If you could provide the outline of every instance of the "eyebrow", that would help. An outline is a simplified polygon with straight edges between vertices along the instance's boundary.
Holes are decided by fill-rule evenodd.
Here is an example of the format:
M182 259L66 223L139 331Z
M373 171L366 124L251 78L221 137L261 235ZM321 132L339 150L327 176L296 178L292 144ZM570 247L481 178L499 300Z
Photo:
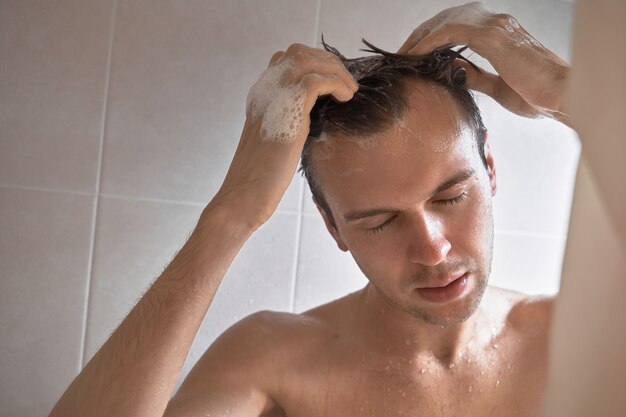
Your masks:
M475 175L475 170L471 168L468 168L455 175L455 176L447 180L438 186L430 195L430 198L437 194L450 188L459 183L467 180Z
M475 170L471 168L468 168L456 174L439 185L430 194L429 198L450 188L457 184L467 180L475 175ZM358 210L346 213L343 217L346 222L350 222L368 217L377 216L375 215L393 212L397 212L397 209L389 208L374 208L376 209Z

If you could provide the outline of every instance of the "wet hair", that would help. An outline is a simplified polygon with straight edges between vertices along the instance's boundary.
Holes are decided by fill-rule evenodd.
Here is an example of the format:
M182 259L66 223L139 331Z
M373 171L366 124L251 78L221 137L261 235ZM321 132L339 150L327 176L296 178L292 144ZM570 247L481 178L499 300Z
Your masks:
M339 133L354 139L367 138L386 130L403 118L408 108L407 80L422 80L435 85L441 86L450 93L460 106L475 134L479 154L485 167L487 163L484 154L485 128L477 105L471 92L465 87L466 73L465 68L453 64L457 57L467 62L478 71L477 67L460 54L466 47L455 51L451 49L438 49L426 55L404 55L391 53L380 49L363 39L363 43L370 48L360 50L376 54L357 58L346 58L335 48L327 44L322 36L322 42L324 49L336 55L359 84L359 89L348 102L339 102L328 96L319 97L310 113L311 122L308 136L305 142L301 157L301 171L307 179L313 197L325 213L334 228L336 225L330 209L321 191L311 155L312 144L320 140L322 133Z

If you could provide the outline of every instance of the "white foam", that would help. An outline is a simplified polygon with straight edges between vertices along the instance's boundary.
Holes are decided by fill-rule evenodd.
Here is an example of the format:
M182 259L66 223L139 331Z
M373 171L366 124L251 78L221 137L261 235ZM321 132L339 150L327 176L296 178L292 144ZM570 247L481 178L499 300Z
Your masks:
M286 143L294 141L301 128L305 120L304 116L305 90L300 84L289 84L284 81L292 75L295 64L293 59L287 59L279 64L269 67L252 87L248 93L246 107L246 115L254 119L262 117L261 130L261 140Z

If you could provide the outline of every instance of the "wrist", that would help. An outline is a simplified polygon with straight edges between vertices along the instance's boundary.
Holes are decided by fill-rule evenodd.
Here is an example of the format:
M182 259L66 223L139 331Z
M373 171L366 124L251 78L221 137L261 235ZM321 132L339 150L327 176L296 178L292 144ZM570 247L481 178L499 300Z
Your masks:
M199 219L197 228L202 228L211 225L211 227L218 227L230 235L246 239L256 231L266 220L262 215L253 213L250 209L250 204L234 197L226 198L220 195L216 195L207 205L202 212Z

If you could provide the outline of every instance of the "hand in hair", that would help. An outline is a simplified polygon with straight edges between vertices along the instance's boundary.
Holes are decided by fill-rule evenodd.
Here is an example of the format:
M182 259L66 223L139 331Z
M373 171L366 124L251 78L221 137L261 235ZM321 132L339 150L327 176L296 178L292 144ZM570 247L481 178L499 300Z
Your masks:
M457 64L466 68L468 88L488 94L511 112L527 117L548 116L569 125L569 119L564 107L567 76L569 72L568 64L542 45L523 28L514 17L507 14L495 14L479 1L446 9L416 28L398 51L399 54L418 55L427 54L436 49L465 45L489 61L497 72L497 75L484 70L477 71L465 62L457 59Z
M341 102L349 101L358 89L358 84L336 56L329 52L299 44L293 44L285 51L276 52L271 59L268 68L251 90L248 99L247 117L238 146L223 184L213 200L213 204L225 205L238 213L238 217L255 229L268 220L275 210L294 175L310 125L310 112L319 97L328 95Z

